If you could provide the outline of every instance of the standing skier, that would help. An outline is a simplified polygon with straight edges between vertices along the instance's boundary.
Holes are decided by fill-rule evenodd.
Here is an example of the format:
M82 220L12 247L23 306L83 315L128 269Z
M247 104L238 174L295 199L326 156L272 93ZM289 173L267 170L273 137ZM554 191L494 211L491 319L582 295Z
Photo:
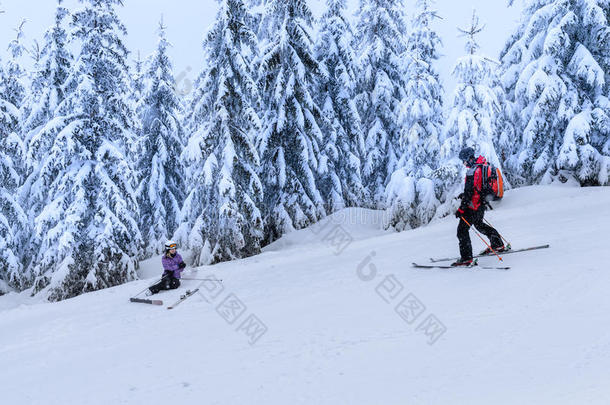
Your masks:
M460 208L456 211L455 215L460 221L457 230L461 258L452 264L452 266L468 266L472 264L473 258L472 247L469 232L470 225L473 225L482 233L489 238L492 249L497 252L501 252L505 250L500 234L492 227L483 222L486 205L485 197L483 193L483 170L482 166L486 164L486 159L482 156L475 158L474 148L466 147L460 151L459 157L468 169L465 180L465 185ZM489 247L480 254L489 254L493 252Z
M147 295L155 294L162 290L177 289L180 285L180 281L179 281L181 273L186 266L181 256L177 252L177 244L171 240L165 243L165 251L162 259L162 263L164 270L161 280L156 284L150 287Z

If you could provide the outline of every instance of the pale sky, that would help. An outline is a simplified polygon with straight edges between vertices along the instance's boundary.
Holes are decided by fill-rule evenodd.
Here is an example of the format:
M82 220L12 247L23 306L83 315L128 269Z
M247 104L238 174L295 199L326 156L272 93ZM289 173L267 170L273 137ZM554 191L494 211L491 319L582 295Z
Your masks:
M201 44L205 34L214 21L218 5L217 0L124 0L125 6L119 9L119 14L128 29L126 44L134 59L138 49L145 58L156 46L156 28L162 14L166 25L168 39L173 45L170 55L173 59L176 76L185 77L192 80L197 76L203 65ZM482 53L494 59L498 58L499 53L510 34L516 27L520 13L521 1L516 1L514 6L510 8L506 7L507 0L437 0L437 8L442 19L437 21L437 30L444 43L442 51L444 56L439 62L438 68L445 88L449 95L453 93L455 82L451 76L452 68L457 58L464 54L464 38L458 38L457 26L467 27L475 8L486 28L478 37ZM4 11L0 16L0 55L4 60L7 56L6 47L15 34L14 30L23 18L28 19L25 28L25 42L28 48L36 38L41 44L44 31L53 24L56 0L0 0L0 10ZM324 9L326 0L308 0L315 15L320 16ZM411 18L412 10L415 0L405 0L407 19ZM359 0L348 0L350 14L356 10ZM64 4L70 8L78 4L77 0L65 0Z

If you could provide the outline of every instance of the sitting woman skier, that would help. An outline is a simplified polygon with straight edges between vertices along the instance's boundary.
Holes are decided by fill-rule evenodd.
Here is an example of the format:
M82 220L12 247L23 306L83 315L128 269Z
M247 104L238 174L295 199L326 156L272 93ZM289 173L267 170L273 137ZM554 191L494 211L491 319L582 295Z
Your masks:
M179 281L181 273L186 266L180 254L177 253L177 244L171 240L165 243L165 252L162 258L162 263L164 270L164 272L160 282L150 287L146 295L150 295L155 294L162 290L177 289L180 285L180 281Z

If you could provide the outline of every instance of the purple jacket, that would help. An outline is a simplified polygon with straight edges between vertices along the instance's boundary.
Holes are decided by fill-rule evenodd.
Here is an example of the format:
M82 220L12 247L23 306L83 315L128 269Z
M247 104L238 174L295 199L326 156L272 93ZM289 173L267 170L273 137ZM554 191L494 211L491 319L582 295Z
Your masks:
M162 264L165 271L173 271L174 278L180 278L180 274L185 269L179 269L179 265L183 260L180 254L176 253L176 254L173 258L166 256L168 255L163 255L162 260Z

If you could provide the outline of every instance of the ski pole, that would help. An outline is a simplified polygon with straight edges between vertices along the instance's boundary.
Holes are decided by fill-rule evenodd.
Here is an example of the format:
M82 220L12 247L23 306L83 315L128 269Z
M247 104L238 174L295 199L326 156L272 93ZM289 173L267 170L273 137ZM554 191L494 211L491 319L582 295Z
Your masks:
M473 229L473 230L477 235L485 244L497 257L500 261L504 261L503 260L496 252L481 236L477 231ZM470 223L462 216L460 218L470 227L472 227Z
M152 284L148 287L136 294L134 297L136 297L141 294L145 292L147 290L152 286L160 282L163 278L163 277L161 278Z
M498 233L503 241L507 243L507 245L510 249L511 246L511 243L508 241L498 232ZM490 226L497 230L491 223L484 218L484 221Z
M185 280L202 281L224 281L221 279L211 279L207 278L203 279L195 278L181 278L181 280Z

